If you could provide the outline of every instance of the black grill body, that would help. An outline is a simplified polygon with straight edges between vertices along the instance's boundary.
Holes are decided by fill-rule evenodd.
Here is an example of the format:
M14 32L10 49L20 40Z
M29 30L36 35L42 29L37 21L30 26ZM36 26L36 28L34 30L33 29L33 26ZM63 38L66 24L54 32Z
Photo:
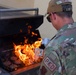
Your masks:
M10 70L9 68L4 65L4 59L5 61L7 57L9 59L10 56L11 58L11 51L13 51L13 43L17 44L15 45L24 44L24 40L26 39L30 40L26 43L30 44L29 43L31 44L38 40L38 38L41 38L39 31L37 28L42 25L43 21L43 15L39 15L38 12L38 8L36 9L0 9L0 67L1 67L0 69L2 72L1 71L2 75L5 71L5 74L12 75L26 75L24 74L29 75L27 74L32 75L36 75L38 74L39 64L36 65L31 67L28 69L25 68L21 70L21 69L17 71L13 70ZM21 12L23 11L35 11L35 14L33 15ZM32 35L32 33L38 34L36 35Z

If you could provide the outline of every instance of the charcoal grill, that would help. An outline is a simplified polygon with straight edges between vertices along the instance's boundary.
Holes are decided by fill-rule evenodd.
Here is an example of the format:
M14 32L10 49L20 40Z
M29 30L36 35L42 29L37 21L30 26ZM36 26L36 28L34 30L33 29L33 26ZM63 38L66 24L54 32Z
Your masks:
M37 38L41 38L39 31L37 28L41 25L42 25L43 21L43 15L39 15L38 13L39 9L37 8L32 8L28 9L0 9L0 75L38 75L38 71L40 64L41 63L36 63L32 65L26 67L25 68L23 64L22 67L20 64L19 68L20 67L19 69L15 68L8 68L8 66L7 65L11 63L8 61L6 63L5 58L6 60L9 59L9 61L12 55L13 57L13 41L16 45L23 44L25 38L24 37L28 38L28 40L30 41L26 42L31 44L37 40L39 39ZM35 12L34 16L33 14L24 13L25 10L25 12L28 11L33 11ZM35 32L33 33L37 34L37 36L35 35L32 36L32 32ZM9 66L16 67L16 65L14 64Z

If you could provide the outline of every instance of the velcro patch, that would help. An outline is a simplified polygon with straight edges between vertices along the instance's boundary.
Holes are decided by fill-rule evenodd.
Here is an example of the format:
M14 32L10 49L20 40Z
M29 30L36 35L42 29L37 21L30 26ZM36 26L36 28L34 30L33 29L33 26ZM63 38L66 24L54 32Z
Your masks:
M56 66L47 56L44 60L44 62L46 65L52 72L56 70Z

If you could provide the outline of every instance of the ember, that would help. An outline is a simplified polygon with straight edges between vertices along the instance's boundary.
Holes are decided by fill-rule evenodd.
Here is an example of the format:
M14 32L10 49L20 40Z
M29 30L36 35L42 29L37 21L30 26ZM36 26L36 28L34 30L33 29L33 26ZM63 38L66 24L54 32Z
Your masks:
M39 38L40 39L32 44L28 44L20 45L15 45L14 43L15 54L25 65L26 66L30 65L36 62L40 62L42 60L42 56L40 57L39 55L38 58L36 54L35 53L35 49L40 47L41 45L42 40L43 39ZM26 40L25 41L26 43Z

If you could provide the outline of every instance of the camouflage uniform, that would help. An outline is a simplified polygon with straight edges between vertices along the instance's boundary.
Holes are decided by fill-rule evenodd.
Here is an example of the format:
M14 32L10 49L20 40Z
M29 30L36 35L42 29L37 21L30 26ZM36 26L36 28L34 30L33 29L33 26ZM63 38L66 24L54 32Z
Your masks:
M44 58L41 64L39 72L39 75L76 75L76 23L74 23L72 24L64 25L58 32L55 37L51 40L45 49L45 53L44 51L45 55Z

